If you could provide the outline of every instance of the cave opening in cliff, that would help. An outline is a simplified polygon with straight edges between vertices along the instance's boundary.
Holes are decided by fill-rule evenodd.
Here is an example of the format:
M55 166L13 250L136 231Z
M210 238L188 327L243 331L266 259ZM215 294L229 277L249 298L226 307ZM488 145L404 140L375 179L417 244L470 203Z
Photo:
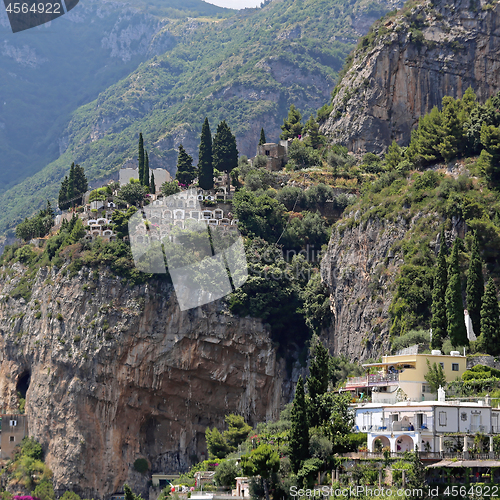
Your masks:
M20 398L25 399L26 399L26 396L29 386L31 374L29 371L24 371L18 378L16 385L16 391L17 391Z

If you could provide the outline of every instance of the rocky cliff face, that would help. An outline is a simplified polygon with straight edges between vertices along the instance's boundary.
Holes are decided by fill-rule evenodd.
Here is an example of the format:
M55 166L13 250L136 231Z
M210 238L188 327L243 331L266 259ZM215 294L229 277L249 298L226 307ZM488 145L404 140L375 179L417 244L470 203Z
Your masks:
M344 230L337 228L332 235L327 252L322 260L321 269L322 279L327 285L330 291L331 310L334 315L331 329L327 333L329 347L335 355L345 354L352 360L362 360L379 355L383 351L387 351L390 345L388 335L390 324L388 311L393 295L392 286L402 261L390 252L390 247L397 241L403 239L408 229L408 225L402 218L395 223L374 219L362 224ZM356 219L360 214L349 214ZM385 258L389 259L386 266Z
M4 411L15 411L18 406L18 391L30 380L26 396L26 412L29 416L29 433L43 444L48 465L53 470L55 490L75 489L84 498L101 498L121 489L125 481L146 495L148 475L143 476L132 468L136 458L148 458L151 471L168 473L185 470L193 462L207 457L204 433L207 426L223 427L224 416L232 411L242 414L252 423L274 417L290 390L283 362L278 360L267 330L259 320L232 317L220 302L186 312L180 312L171 286L163 281L132 287L123 284L120 278L84 268L71 278L55 268L50 271L43 267L38 273L29 302L10 297L26 269L16 263L12 269L3 269L0 282L0 396Z
M333 316L331 326L323 335L334 355L345 355L352 361L362 361L390 353L390 342L389 333L392 323L389 310L396 291L396 283L401 266L405 263L400 243L404 240L409 240L419 225L427 227L430 235L437 235L428 242L431 251L437 254L439 247L439 231L443 221L437 213L419 211L412 216L405 208L396 220L381 219L376 216L362 221L362 210L356 210L346 215L334 229L328 248L321 263L321 275L330 292L331 309ZM445 231L446 245L450 248L456 237L464 238L467 231L467 225L462 218L452 217L450 227Z
M373 29L373 37L365 39L364 45L355 53L352 65L340 83L333 101L333 110L321 130L334 141L347 145L351 151L383 152L393 139L402 145L408 145L411 131L418 123L418 118L436 106L440 106L443 96L461 97L470 85L475 91L482 102L500 89L500 16L500 8L497 3L488 3L484 0L457 0L450 2L437 0L406 8L397 14L387 17Z

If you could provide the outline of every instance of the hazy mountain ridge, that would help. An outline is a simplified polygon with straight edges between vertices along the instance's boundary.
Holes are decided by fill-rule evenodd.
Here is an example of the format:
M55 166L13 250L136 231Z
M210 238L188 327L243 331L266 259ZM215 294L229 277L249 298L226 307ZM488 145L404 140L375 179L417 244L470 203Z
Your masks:
M153 0L132 3L120 1L108 2L85 0L66 15L48 24L12 35L5 10L0 8L0 65L3 71L0 75L0 151L3 179L1 191L34 173L59 156L59 138L74 109L96 98L101 91L130 73L145 58L164 52L173 46L174 40L163 27L180 21L169 22L163 15L170 13L178 17L183 11L184 23L187 15L218 15L230 11L196 0L188 1L182 10L156 7ZM181 8L181 2L170 0L170 4ZM187 9L197 7L199 12Z

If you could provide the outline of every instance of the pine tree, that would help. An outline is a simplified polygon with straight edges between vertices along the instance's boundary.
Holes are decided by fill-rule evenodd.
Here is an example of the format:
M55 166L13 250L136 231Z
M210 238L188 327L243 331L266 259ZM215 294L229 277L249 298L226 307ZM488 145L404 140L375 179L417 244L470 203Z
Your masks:
M266 140L265 133L263 128L261 128L259 144L260 145L266 144Z
M461 282L459 263L459 247L461 240L456 238L453 245L451 257L448 270L448 284L445 296L447 315L447 327L448 335L453 346L455 347L468 345L467 333L464 316L464 310L462 297Z
M213 168L212 145L212 138L208 119L206 117L202 128L199 152L198 172L199 186L205 190L209 190L213 188Z
M68 241L69 244L73 244L77 242L82 238L85 236L86 232L85 228L82 223L81 219L78 218L75 223L73 228L69 236Z
M280 136L282 140L292 139L296 138L300 136L302 132L301 115L300 113L293 104L290 107L287 118L285 118L282 127L281 125L282 132Z
M213 141L213 167L220 171L226 172L227 176L227 185L229 188L230 182L229 174L238 164L238 152L236 144L236 138L231 132L231 131L225 120L218 125L216 134Z
M179 144L179 150L177 164L176 180L181 184L190 185L193 181L196 176L196 170L193 164L193 159L185 150L182 144Z
M315 335L315 342L311 350L312 357L309 371L310 373L307 379L307 387L311 400L309 416L309 421L312 428L320 425L320 413L319 409L321 396L327 392L330 375L330 356L327 349L323 345L319 339Z
M156 189L154 173L152 172L151 171L150 188L150 193L152 194L156 194Z
M456 100L449 96L444 96L442 102L443 107L442 114L442 141L439 145L439 150L445 161L449 161L453 157L457 156L462 149L462 145L465 143L463 135L463 128L459 118L460 111L459 104Z
M144 176L145 158L144 145L142 133L139 134L138 157L138 165L139 181L141 185L145 185L145 174Z
M289 454L292 468L296 473L300 468L302 462L308 458L309 448L309 429L307 417L307 410L305 396L303 378L299 377L297 384L293 406L291 413L291 425L289 443Z
M432 295L432 317L431 321L432 335L431 347L434 349L441 349L444 340L447 335L447 313L445 297L447 286L448 278L446 256L446 245L443 228L441 232L440 243L440 247L436 264Z
M317 150L324 142L324 136L321 135L319 131L319 125L314 116L312 114L309 119L304 126L303 134L308 134L304 141L306 145L311 147Z
M408 155L410 159L424 165L434 162L441 157L439 146L442 141L443 134L442 121L442 114L435 105L429 114L420 117L418 128L412 132L410 145L408 149Z
M474 331L477 336L480 331L482 298L484 293L484 280L482 270L482 260L480 256L477 235L474 234L471 251L471 256L468 269L466 293L467 307Z
M392 143L388 148L388 150L384 157L386 164L390 170L395 170L403 159L400 146L399 146L394 139Z
M150 173L149 164L149 157L147 151L145 151L144 174L143 172L144 180L145 180L144 184L146 187L150 187L150 176L149 171Z
M479 340L480 349L491 355L498 355L500 352L500 311L497 296L497 291L493 280L491 277L486 286L483 298L483 302L480 314L480 333Z

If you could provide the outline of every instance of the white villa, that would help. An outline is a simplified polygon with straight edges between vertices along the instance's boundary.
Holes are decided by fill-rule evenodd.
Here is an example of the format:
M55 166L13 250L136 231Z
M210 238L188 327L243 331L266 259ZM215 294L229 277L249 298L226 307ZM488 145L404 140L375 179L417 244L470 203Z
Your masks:
M464 452L468 449L468 435L480 433L490 436L490 451L493 451L493 435L500 434L499 420L500 416L500 408L492 408L490 399L486 397L483 401L473 402L445 401L445 390L439 389L438 401L428 401L416 402L408 401L391 404L367 403L355 405L355 431L367 432L367 439L368 451L372 452L381 447L389 447L391 452L401 452L415 450L433 452L445 452L444 438L448 433L460 433L464 440Z

